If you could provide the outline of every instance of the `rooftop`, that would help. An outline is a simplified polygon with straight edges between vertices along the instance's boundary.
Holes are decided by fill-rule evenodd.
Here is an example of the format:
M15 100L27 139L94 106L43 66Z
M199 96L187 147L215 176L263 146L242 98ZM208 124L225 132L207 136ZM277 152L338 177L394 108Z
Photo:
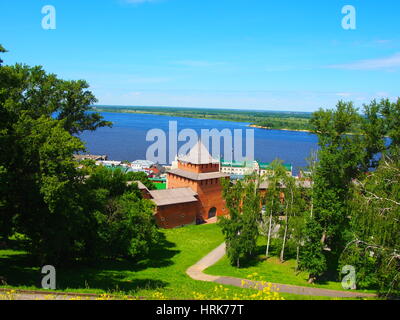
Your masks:
M136 160L130 163L133 165L136 166L151 168L150 167L156 164L152 161L148 160Z
M296 180L296 185L301 188L308 189L312 187L312 182L309 180ZM268 189L269 185L269 183L268 181L264 181L259 185L259 189ZM285 184L282 184L282 188L286 188Z
M271 163L259 163L260 168L263 169L272 170ZM290 164L282 164L285 168L286 170L291 171L292 171L292 165Z
M247 167L249 168L254 167L254 165L255 161L229 161L221 160L221 166L226 167L239 167L243 168Z
M74 159L78 161L85 160L93 160L97 161L102 160L107 160L108 156L106 155L100 155L82 154L74 154Z
M212 157L207 149L201 141L199 140L193 147L186 155L178 155L178 160L182 162L185 162L195 164L202 164L219 163L219 160L212 158Z
M129 181L128 180L127 185L132 185L133 183L137 183L138 189L141 190L145 190L149 191L147 187L140 181Z
M194 196L198 195L190 188L175 188L177 189L155 190L151 190L149 191L153 199L157 206L163 206L181 203L197 202L199 200Z
M174 169L167 172L170 174L176 175L182 177L192 180L199 181L211 179L229 177L229 175L218 172L202 173L198 173L186 171L179 169Z
M260 169L267 170L272 170L271 163L266 163L255 161L242 161L244 162L238 161L229 161L221 160L221 166L224 167L228 167L241 168L250 167L254 166L254 163L257 162L260 168ZM290 164L283 164L283 165L288 171L292 171L292 165Z

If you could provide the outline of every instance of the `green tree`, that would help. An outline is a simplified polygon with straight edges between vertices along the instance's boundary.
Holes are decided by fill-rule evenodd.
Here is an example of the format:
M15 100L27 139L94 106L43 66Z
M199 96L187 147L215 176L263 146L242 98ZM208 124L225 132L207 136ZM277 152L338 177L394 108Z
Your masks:
M8 51L6 50L5 50L3 46L0 44L0 53L4 53ZM0 67L1 65L3 62L3 61L0 57Z
M96 100L85 81L63 81L52 74L48 74L40 67L32 67L18 64L14 66L0 66L0 237L6 238L14 232L24 233L29 240L31 253L42 263L57 265L81 259L96 259L113 255L133 258L145 253L155 240L157 235L155 222L153 218L154 206L151 201L142 199L141 194L136 185L127 183L131 177L120 171L111 173L107 169L87 163L83 168L73 158L74 154L84 151L84 143L76 136L81 132L111 125L98 114L90 112L90 105Z
M240 258L243 253L243 248L240 237L240 233L242 229L241 202L243 196L244 188L242 181L239 180L233 185L229 179L222 179L221 182L223 189L223 196L226 202L226 206L229 211L229 218L222 217L219 223L225 238L226 248L227 255L232 265L236 264L237 267L240 267Z
M258 224L261 208L261 201L259 191L253 175L244 181L237 180L233 185L229 180L222 180L223 190L223 196L230 214L229 218L222 217L219 223L222 229L225 239L227 250L227 255L232 265L240 266L240 259L250 257L255 251L258 235Z
M271 175L266 175L261 178L263 182L267 185L266 193L263 199L264 207L262 211L260 225L261 232L266 236L267 240L266 253L266 257L269 258L269 251L274 229L278 223L280 214L283 210L282 200L283 178L287 173L287 172L283 165L281 160L277 159L271 163L271 171L274 173Z
M304 212L306 209L306 201L304 193L302 189L301 180L297 180L295 177L285 174L282 178L284 186L283 190L284 198L284 202L283 206L284 210L284 218L281 222L281 226L283 227L282 241L282 245L280 255L280 259L282 263L285 259L285 251L288 240L293 236L293 237L299 233L302 227L301 224L301 219L304 219Z
M309 278L308 282L313 283L319 276L325 272L327 268L327 264L326 257L323 250L324 246L321 240L321 235L323 231L320 224L316 220L312 218L308 218L306 221L304 233L304 240L305 244L301 251L300 255L299 268L301 270L307 270L309 273Z
M135 258L145 255L151 247L155 244L159 237L158 229L153 218L155 207L154 203L149 200L143 199L140 192L135 184L128 184L129 179L129 175L122 172L120 169L112 170L99 166L94 169L86 180L85 186L86 188L85 202L86 206L86 212L92 212L95 219L95 223L94 234L91 235L91 241L90 245L93 259L104 258Z
M398 236L400 231L400 155L397 150L391 150L391 154L384 154L379 163L377 170L355 182L352 189L351 212L351 224L353 237L342 254L341 261L342 265L351 263L357 270L358 287L377 287L383 293L396 295L400 294L400 241Z
M257 240L259 235L259 231L258 226L260 217L261 209L261 198L259 190L257 183L257 176L251 176L245 181L246 183L244 193L244 197L242 201L243 210L242 213L242 221L241 240L245 249L245 254L250 256L254 253L257 246Z
M315 170L313 185L313 222L309 222L306 227L307 233L303 257L302 268L310 271L310 280L321 274L316 274L317 271L323 272L321 266L327 266L325 258L321 258L329 252L333 259L338 260L345 243L344 235L348 229L348 211L347 202L349 195L348 191L353 178L359 174L361 165L366 158L366 154L360 129L361 117L357 112L352 103L339 102L335 110L320 110L314 113L311 119L311 124L319 139L318 164ZM313 243L318 236L315 232L322 232L319 236L320 244ZM316 256L311 259L311 255L307 258L307 253L312 252ZM321 252L314 252L320 248Z
M47 74L40 66L30 67L25 65L17 64L14 66L2 66L0 73L0 102L6 110L14 116L23 113L30 116L34 119L38 119L42 116L54 117L62 122L65 129L72 134L77 134L87 130L95 130L100 127L111 126L110 122L104 121L101 115L97 113L91 112L91 105L97 101L93 94L88 90L89 86L86 81L82 80L74 81L68 81L57 78L55 74Z
M127 175L129 181L139 181L143 183L149 190L155 190L156 188L153 182L150 180L145 172L128 172Z
M380 114L384 119L384 128L383 133L386 133L391 140L387 149L396 148L400 147L400 97L394 102L390 102L390 99L383 99L380 101L379 108Z

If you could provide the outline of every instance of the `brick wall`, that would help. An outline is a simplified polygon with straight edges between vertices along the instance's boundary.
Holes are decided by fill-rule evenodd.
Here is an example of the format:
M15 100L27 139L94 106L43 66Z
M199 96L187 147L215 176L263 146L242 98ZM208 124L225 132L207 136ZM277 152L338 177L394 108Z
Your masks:
M196 223L196 218L198 211L198 202L192 202L190 203L186 203L157 207L157 212L155 216L156 222L160 227L168 229Z
M217 216L221 216L226 215L229 213L225 206L225 202L222 196L222 187L219 178L200 181L195 181L171 174L168 174L168 189L178 188L189 187L198 194L198 196L200 203L199 214L204 220L208 220L208 213L211 208L215 207L217 210Z

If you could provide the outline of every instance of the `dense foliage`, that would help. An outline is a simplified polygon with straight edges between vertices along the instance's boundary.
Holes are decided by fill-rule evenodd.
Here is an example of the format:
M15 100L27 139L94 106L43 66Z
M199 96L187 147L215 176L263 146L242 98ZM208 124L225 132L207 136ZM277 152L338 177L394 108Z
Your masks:
M281 243L280 258L283 263L285 259L285 252L290 242L296 247L300 247L301 235L303 226L301 222L307 205L306 196L302 187L294 177L288 175L287 171L280 160L275 160L271 165L274 174L264 176L250 175L243 180L232 183L228 181L223 181L223 195L230 213L230 218L222 218L220 224L226 239L228 256L232 264L240 265L240 258L248 258L256 253L257 239L261 235L267 238L266 257L269 257L269 247L273 237L281 237ZM266 185L266 193L264 187L260 189L261 183ZM278 227L279 232L275 232Z
M146 251L156 238L156 232L152 214L152 203L142 199L136 184L126 184L130 178L139 178L101 168L81 166L73 160L73 155L84 150L84 143L75 135L87 130L95 130L100 127L112 125L96 113L87 113L92 103L96 100L85 81L65 81L45 72L41 67L34 67L19 64L12 66L0 66L0 238L6 241L13 232L25 234L30 240L29 250L43 263L52 264L63 263L78 259L92 259L114 256L134 257Z
M375 286L386 292L398 290L399 260L397 253L397 243L387 239L397 239L399 222L394 205L399 202L398 186L396 178L399 155L397 151L399 144L400 99L394 102L388 100L374 101L364 106L363 115L360 115L351 103L339 102L335 110L320 110L313 114L311 121L314 132L318 135L320 149L318 153L318 162L312 174L313 182L312 199L313 215L308 221L306 227L305 242L301 257L301 267L310 272L310 282L332 269L340 270L345 263L355 266L359 287Z
M351 214L351 229L353 233L353 239L347 245L340 260L342 265L349 264L356 267L358 278L358 286L362 288L374 287L388 294L400 294L400 223L400 158L397 151L393 153L384 155L376 171L370 173L362 179L356 181L352 189L352 200L350 204Z
M399 151L400 135L400 99L393 102L386 99L363 106L362 114L349 102L339 102L335 109L320 110L312 114L310 121L311 129L318 137L319 149L311 161L307 173L297 179L287 176L279 160L272 163L274 174L264 177L253 177L252 184L267 183L266 193L257 198L263 204L257 219L260 234L266 238L266 258L270 256L269 248L272 240L280 242L280 260L284 261L286 252L292 255L295 247L298 269L309 272L309 283L325 279L340 280L342 267L349 264L356 269L356 287L375 289L387 294L398 295L400 286L399 224L400 188L400 155ZM255 248L241 240L240 235L245 225L243 221L245 213L242 209L250 203L245 196L249 180L230 185L225 185L224 196L232 218L223 222L223 226L228 246L228 255L232 264L238 264L234 258L247 257ZM309 186L303 188L302 179L308 180ZM251 249L244 255L246 246ZM256 232L250 235L256 237Z
M259 192L251 178L245 181L238 181L234 185L228 180L222 180L223 186L223 195L230 213L230 218L223 217L219 223L226 240L227 254L232 264L240 265L240 259L248 257L255 251L258 234L258 221L261 208L261 201Z

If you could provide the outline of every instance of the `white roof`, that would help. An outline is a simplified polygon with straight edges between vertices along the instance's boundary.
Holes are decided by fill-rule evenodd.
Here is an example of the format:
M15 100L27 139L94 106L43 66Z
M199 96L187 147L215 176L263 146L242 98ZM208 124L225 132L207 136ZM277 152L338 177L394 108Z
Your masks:
M155 164L155 163L149 160L136 160L130 163L133 165L141 166L150 167Z
M219 163L219 160L212 158L212 157L206 147L202 144L200 140L199 140L194 147L190 150L188 154L184 155L180 155L178 156L178 160L184 162L196 164L204 164L215 163Z

